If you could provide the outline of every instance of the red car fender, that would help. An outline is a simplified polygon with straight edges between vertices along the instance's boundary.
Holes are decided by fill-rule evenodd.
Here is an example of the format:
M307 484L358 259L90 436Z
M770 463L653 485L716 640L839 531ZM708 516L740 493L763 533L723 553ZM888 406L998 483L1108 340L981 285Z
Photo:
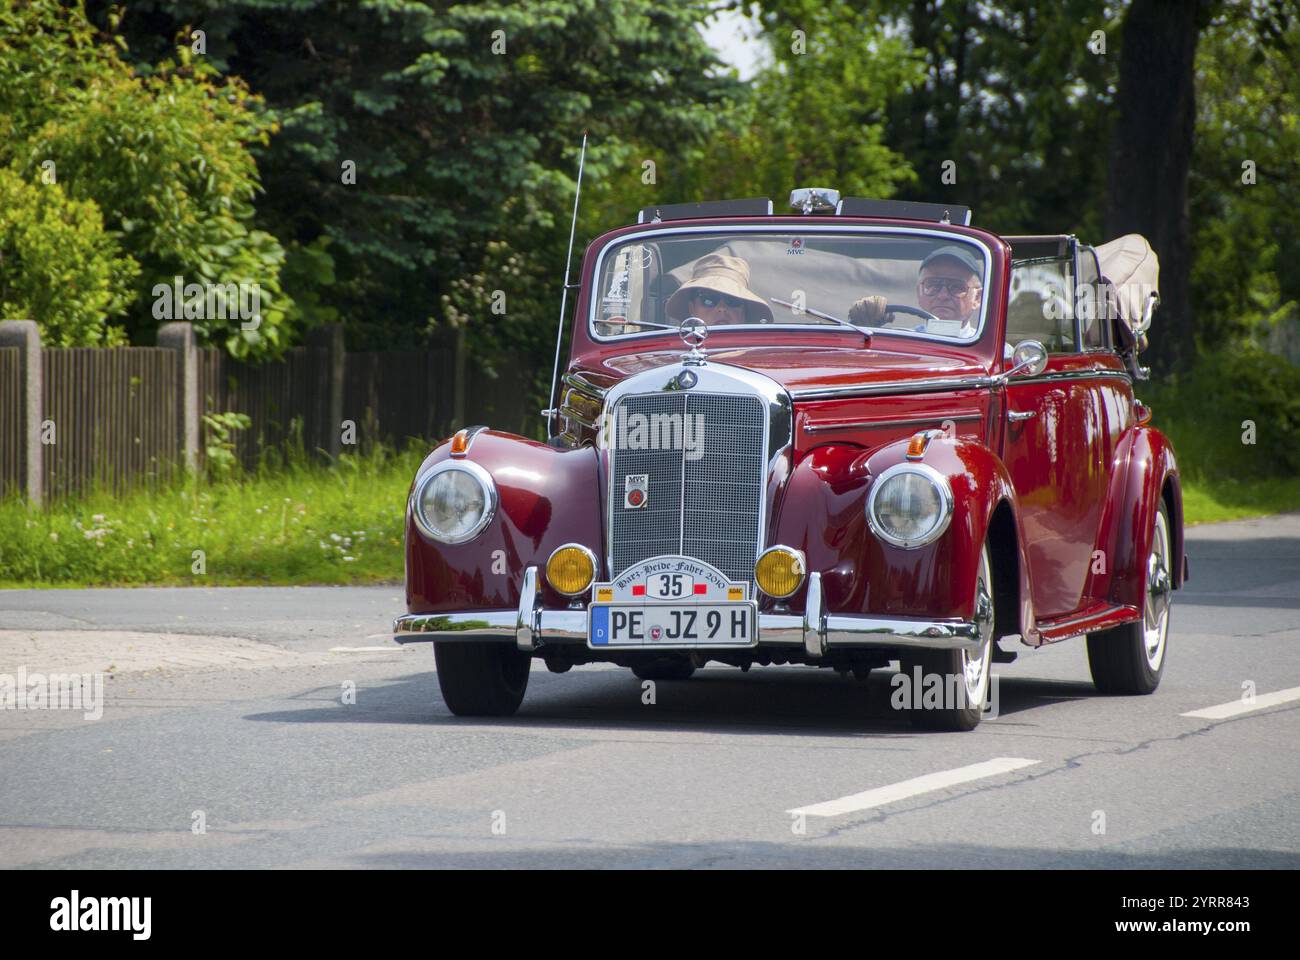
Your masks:
M1175 456L1171 445L1163 434L1150 426L1135 426L1126 433L1117 446L1109 499L1114 506L1099 538L1099 547L1107 561L1104 572L1096 564L1089 578L1088 594L1114 604L1141 607L1145 600L1146 563L1154 533L1155 518L1167 485L1171 544L1171 575L1175 589L1181 587L1184 579L1184 539L1181 488Z
M820 572L828 611L893 616L973 618L980 549L993 526L1002 543L995 548L995 583L1007 557L1013 558L1015 592L1001 587L999 594L1019 616L1019 624L1000 605L999 633L1020 633L1020 623L1033 625L1027 566L1013 488L1004 464L984 445L972 439L932 440L921 461L947 478L954 495L953 516L946 530L934 543L918 548L900 548L881 541L871 531L866 518L866 505L872 479L889 467L905 461L906 439L869 451L854 446L830 444L814 448L796 465L784 494L772 541L804 550L809 570ZM791 599L802 606L802 594Z
M495 517L472 542L445 545L424 535L408 512L406 523L406 586L408 611L417 613L517 607L524 568L533 564L542 569L553 550L566 543L581 543L593 552L603 570L603 543L597 458L591 447L565 450L497 431L484 431L475 435L466 458L487 470L496 485L499 501ZM430 453L417 472L417 482L431 467L450 458L450 443L441 444ZM543 575L539 579L544 603L563 606L569 601L549 589Z

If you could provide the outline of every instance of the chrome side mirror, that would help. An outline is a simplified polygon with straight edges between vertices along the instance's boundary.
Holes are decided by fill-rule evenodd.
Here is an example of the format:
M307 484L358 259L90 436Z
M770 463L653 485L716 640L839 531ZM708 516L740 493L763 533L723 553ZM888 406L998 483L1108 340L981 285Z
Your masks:
M1011 368L1003 374L1004 380L1019 374L1026 376L1036 376L1042 373L1047 365L1048 357L1046 349L1041 342L1031 339L1027 339L1018 343L1015 347L1010 358Z

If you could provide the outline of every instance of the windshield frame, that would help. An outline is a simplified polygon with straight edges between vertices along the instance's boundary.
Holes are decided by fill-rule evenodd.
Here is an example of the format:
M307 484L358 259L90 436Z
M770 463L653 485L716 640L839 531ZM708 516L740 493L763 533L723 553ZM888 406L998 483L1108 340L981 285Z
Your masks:
M965 243L974 246L980 253L984 266L984 285L978 323L973 333L961 338L888 327L850 327L828 322L793 324L734 324L710 331L720 334L759 331L808 333L813 332L831 332L856 336L868 333L872 336L885 335L962 347L973 346L983 337L987 329L993 262L992 249L978 237L959 232L918 226L789 223L789 230L780 222L761 224L703 224L652 228L618 235L600 249L592 268L586 324L588 337L595 344L619 344L678 334L676 329L604 336L597 332L597 311L600 303L599 290L603 280L602 270L607 254L625 244L652 237L714 233L719 235L765 233L780 237L813 233L871 236L894 235L934 238L949 243Z

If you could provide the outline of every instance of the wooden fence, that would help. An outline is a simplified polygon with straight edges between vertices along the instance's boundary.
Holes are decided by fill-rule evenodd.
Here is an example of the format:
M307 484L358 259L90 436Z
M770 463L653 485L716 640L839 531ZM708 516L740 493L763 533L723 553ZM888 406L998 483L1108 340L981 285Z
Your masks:
M171 478L180 458L177 409L177 356L174 350L153 347L121 349L69 348L41 350L43 399L41 448L45 497L58 498L94 487L118 493Z
M348 451L368 451L378 443L400 446L412 439L433 443L468 423L484 423L517 432L534 432L540 423L528 383L539 360L510 354L499 359L495 380L467 361L460 331L443 331L419 350L346 353L340 326L312 331L305 345L288 351L280 360L261 364L240 362L213 348L196 348L189 324L169 323L160 330L159 346L106 349L41 348L35 325L24 321L0 321L0 498L26 494L33 502L70 497L96 486L116 492L167 482L184 466L203 468L204 414L240 411L250 417L251 427L234 434L235 452L245 467L255 467L269 452L300 444L309 454L326 458Z

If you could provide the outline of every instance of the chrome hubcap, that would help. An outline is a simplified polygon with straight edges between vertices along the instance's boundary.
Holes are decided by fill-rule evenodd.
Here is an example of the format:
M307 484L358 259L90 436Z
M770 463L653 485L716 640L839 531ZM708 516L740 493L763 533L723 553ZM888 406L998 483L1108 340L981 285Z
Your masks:
M988 681L991 656L991 641L993 629L993 604L990 592L991 578L990 563L986 547L981 556L981 563L976 592L976 620L980 627L981 646L977 652L963 651L962 656L963 675L967 705L983 708Z
M1170 572L1170 555L1168 531L1163 514L1158 514L1153 537L1152 550L1147 562L1146 587L1143 622L1145 652L1151 670L1158 670L1163 657L1167 632L1169 611L1172 599L1172 578Z

